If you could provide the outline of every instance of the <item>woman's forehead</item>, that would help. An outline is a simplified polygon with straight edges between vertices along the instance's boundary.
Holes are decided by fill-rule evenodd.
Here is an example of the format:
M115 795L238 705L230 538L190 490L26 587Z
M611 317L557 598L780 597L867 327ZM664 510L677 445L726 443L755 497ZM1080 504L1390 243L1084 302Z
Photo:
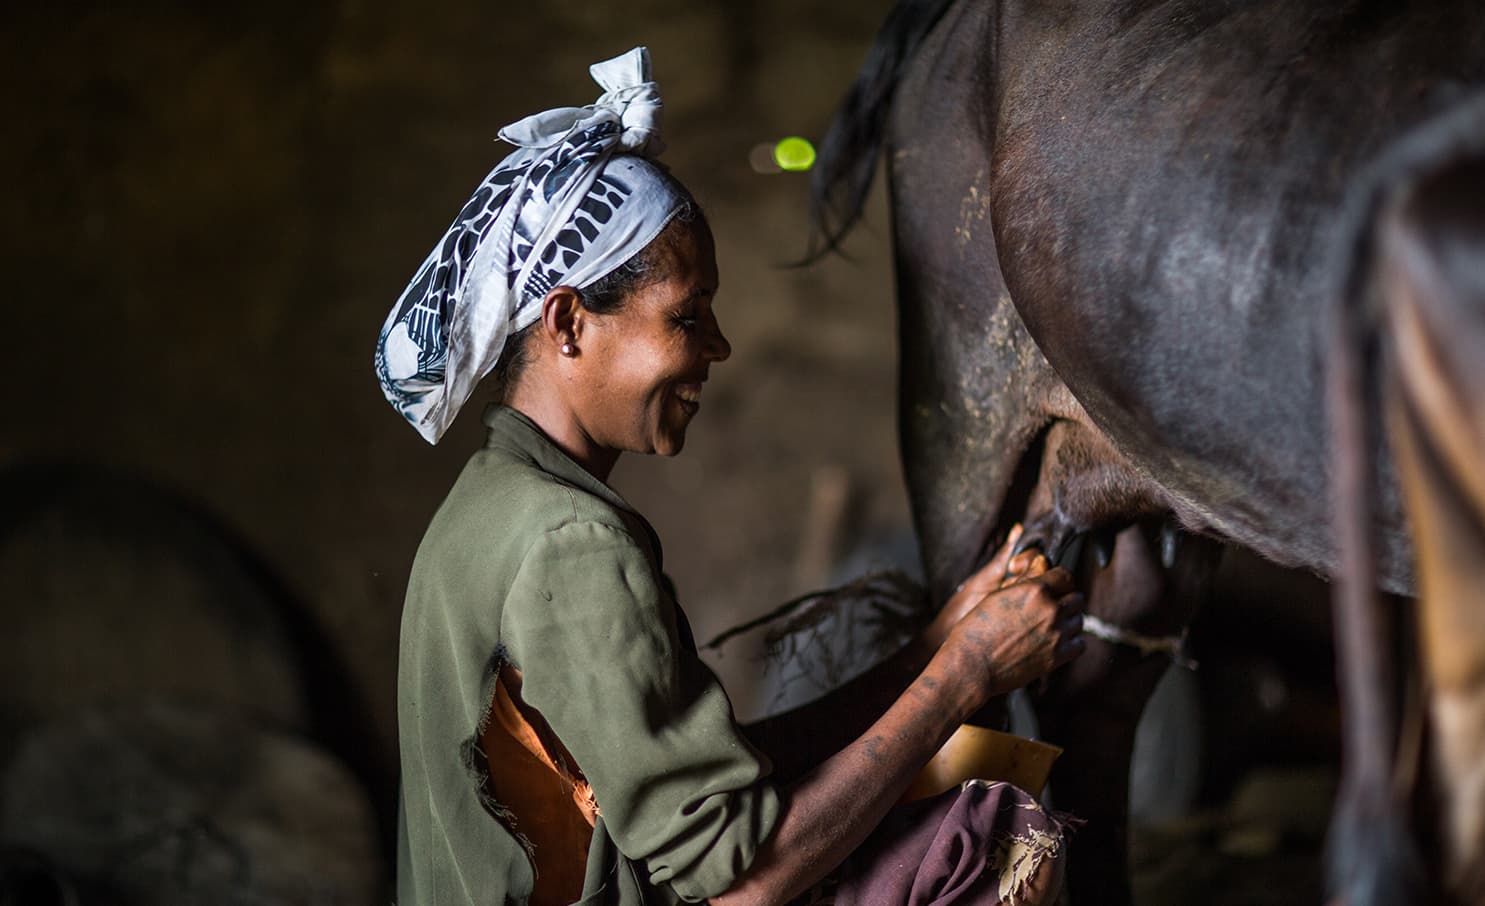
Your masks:
M715 292L719 278L714 242L710 231L703 221L698 221L692 228L679 231L671 240L663 244L660 270L670 278L692 285L696 288Z

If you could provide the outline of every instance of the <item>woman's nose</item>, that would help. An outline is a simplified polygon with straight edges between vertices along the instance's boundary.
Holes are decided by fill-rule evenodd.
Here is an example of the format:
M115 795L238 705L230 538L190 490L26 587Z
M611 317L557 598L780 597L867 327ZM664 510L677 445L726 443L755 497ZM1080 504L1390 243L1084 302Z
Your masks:
M719 322L712 318L712 328L708 333L705 354L710 361L723 361L730 357L731 349L730 344L722 332Z

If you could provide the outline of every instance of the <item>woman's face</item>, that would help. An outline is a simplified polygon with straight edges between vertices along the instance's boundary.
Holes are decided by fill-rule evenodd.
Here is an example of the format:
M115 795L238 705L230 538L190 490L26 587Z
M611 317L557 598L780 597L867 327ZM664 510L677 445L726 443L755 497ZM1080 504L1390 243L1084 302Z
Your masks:
M720 329L712 307L719 280L712 237L705 224L679 231L676 241L661 249L660 271L669 275L632 293L616 313L589 316L580 345L585 387L580 418L592 442L612 450L673 455L683 448L687 426L699 410L703 386L711 365L729 357L731 348Z

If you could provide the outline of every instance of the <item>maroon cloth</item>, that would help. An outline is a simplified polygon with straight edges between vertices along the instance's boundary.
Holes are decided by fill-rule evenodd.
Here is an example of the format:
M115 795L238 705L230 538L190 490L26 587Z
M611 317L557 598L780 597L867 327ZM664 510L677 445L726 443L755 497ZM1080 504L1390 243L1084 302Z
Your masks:
M971 781L944 794L894 808L865 842L827 879L795 902L812 906L930 906L1020 903L1023 888L1045 863L1064 859L1063 823L1042 809L1033 797L1011 784ZM1055 882L1047 893L1056 895Z

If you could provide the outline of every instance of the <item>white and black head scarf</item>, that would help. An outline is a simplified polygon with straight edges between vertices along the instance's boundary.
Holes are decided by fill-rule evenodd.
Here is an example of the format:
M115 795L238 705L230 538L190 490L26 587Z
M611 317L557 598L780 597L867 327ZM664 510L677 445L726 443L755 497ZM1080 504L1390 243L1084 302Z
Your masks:
M382 325L374 366L385 396L427 441L436 444L478 382L496 365L507 337L539 319L545 295L558 284L583 289L610 273L648 245L687 202L676 183L650 160L665 148L659 137L661 102L657 85L651 79L647 48L638 47L621 56L590 66L590 74L606 92L591 106L548 110L504 127L498 136L518 147L485 178L417 272Z

